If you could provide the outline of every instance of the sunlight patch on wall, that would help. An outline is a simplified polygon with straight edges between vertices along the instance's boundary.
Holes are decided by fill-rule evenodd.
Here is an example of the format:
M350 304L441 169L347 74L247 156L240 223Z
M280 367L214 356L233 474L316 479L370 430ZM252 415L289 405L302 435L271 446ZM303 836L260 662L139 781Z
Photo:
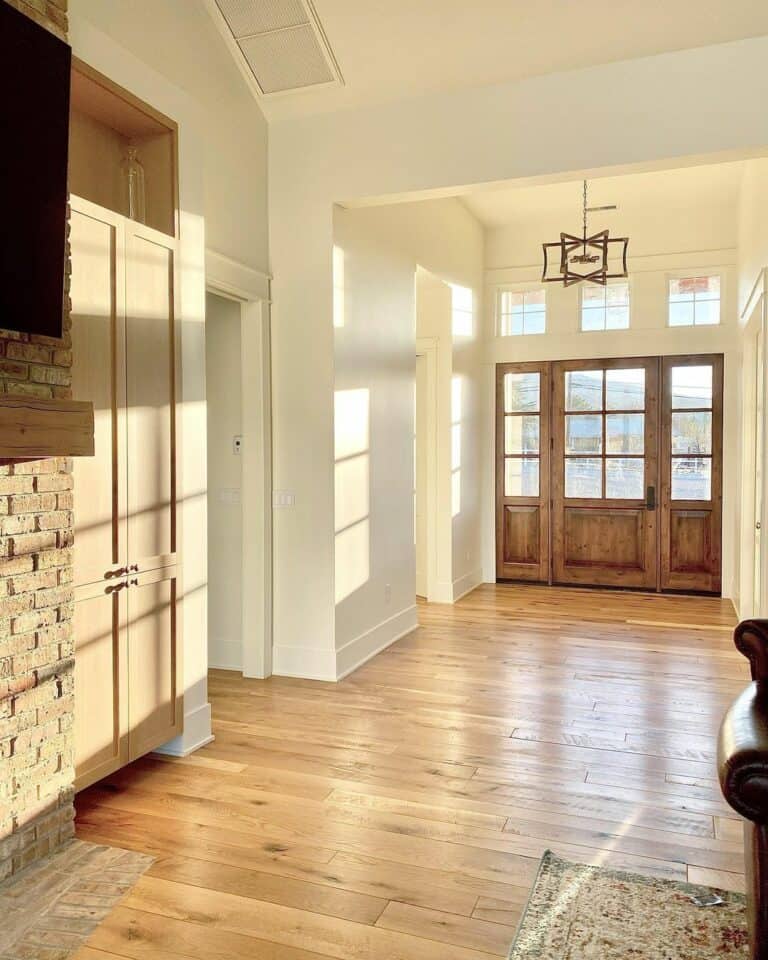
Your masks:
M335 603L340 603L365 584L370 579L370 461L369 452L370 430L369 419L370 393L367 388L336 391L334 396L335 490Z
M451 477L452 517L456 517L461 511L461 456L462 434L462 395L463 391L462 376L454 375L451 382Z
M451 284L452 304L452 332L454 337L472 337L474 332L474 300L473 291L469 288L457 285Z

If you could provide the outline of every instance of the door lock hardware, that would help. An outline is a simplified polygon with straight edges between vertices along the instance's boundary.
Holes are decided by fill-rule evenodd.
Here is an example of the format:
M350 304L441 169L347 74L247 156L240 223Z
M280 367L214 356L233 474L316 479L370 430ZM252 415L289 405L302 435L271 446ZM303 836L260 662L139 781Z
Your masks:
M656 509L656 493L655 486L647 486L646 497L646 509L650 511Z

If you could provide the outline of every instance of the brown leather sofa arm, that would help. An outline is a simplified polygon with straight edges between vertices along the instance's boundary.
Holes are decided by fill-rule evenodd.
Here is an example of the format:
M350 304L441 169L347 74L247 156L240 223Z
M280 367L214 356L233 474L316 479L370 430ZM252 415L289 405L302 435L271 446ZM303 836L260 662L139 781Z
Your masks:
M721 725L718 746L718 770L722 791L727 801L739 814L755 823L768 825L768 620L750 620L740 623L735 632L735 645L750 662L754 682L741 693L728 710Z
M768 960L768 620L749 620L741 623L736 629L734 637L737 648L750 662L753 681L737 698L727 712L721 725L718 742L718 770L721 787L726 800L747 822L745 826L745 861L750 935L749 960Z

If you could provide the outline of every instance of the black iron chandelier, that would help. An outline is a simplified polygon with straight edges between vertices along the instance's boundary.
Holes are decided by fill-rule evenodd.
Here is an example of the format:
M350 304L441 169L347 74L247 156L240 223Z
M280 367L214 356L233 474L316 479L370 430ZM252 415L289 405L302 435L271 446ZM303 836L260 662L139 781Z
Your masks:
M615 205L596 207L587 207L587 180L583 181L583 235L579 237L566 233L560 233L560 242L543 243L544 261L542 282L560 282L566 287L585 281L605 286L608 280L628 277L627 258L628 238L611 238L607 229L589 236L587 224L588 213L616 209Z

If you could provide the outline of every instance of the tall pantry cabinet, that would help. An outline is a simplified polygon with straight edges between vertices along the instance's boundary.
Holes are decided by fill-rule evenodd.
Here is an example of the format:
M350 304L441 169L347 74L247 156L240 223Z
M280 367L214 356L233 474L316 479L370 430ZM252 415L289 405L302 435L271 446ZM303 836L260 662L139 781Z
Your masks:
M178 735L182 729L181 645L176 613L179 582L176 536L176 428L177 324L175 310L177 223L175 196L175 126L80 63L74 65L70 161L71 212L73 396L93 400L95 416L95 457L74 463L75 512L75 736L77 789L81 789ZM124 216L120 163L130 142L147 170L146 225Z

